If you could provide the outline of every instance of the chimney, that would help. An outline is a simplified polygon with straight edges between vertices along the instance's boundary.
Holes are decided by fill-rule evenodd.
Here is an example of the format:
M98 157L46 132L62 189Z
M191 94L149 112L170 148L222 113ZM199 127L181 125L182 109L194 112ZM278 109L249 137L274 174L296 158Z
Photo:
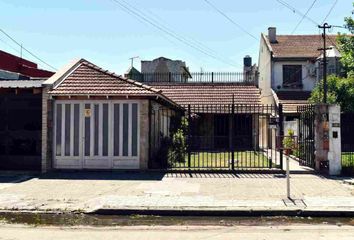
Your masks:
M276 34L276 27L269 27L268 30L268 36L270 43L277 43Z

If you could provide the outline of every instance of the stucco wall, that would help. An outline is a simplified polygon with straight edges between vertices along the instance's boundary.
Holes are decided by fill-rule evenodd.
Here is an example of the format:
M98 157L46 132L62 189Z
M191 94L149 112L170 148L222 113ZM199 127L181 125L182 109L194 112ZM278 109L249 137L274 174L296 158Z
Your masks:
M262 104L273 104L274 102L271 89L271 68L272 64L271 59L271 53L269 50L263 37L261 37L259 55L258 66L259 64L259 87L261 91L261 100Z
M314 88L316 81L316 76L310 76L308 70L309 66L312 66L306 61L283 61L279 62L275 62L274 61L273 66L272 89L277 90L279 85L281 87L279 90L283 89L282 88L283 80L283 65L302 65L302 82L303 86L302 90L309 91L310 91ZM312 63L313 67L315 66Z

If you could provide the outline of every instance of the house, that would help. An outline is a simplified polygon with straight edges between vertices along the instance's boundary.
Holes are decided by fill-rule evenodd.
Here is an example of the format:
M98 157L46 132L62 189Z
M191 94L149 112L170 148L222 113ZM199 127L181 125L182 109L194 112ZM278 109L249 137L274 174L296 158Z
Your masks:
M187 110L189 109L194 117L190 119L193 131L192 134L195 140L192 147L195 150L203 148L208 151L227 149L230 147L229 133L232 124L234 128L234 144L237 149L251 149L258 146L258 136L257 132L258 120L252 110L242 111L237 108L234 114L234 119L230 118L232 114L231 104L256 106L260 104L260 93L257 87L257 67L252 64L252 60L248 55L244 59L244 72L239 73L237 72L190 72L186 66L185 62L179 60L173 61L167 58L161 57L151 61L142 61L141 66L142 66L139 81L161 90L163 94ZM139 70L134 69L135 72Z
M27 60L2 51L0 51L0 170L14 170L37 171L41 171L42 137L41 131L42 127L42 82L55 73L45 70L39 69L36 63Z
M150 61L146 60L141 61L141 73L133 67L129 68L125 75L127 77L136 80L144 82L158 82L156 81L165 82L186 82L191 76L189 70L184 61L178 60L172 60L164 57L160 57Z
M267 35L262 33L261 35L259 55L259 86L261 93L261 100L262 104L283 104L285 131L286 133L288 124L293 126L292 128L296 131L297 125L294 121L298 118L297 107L308 104L308 100L314 88L322 78L323 74L322 61L323 57L321 53L318 49L323 47L323 40L321 35L277 35L277 31L275 27L269 27ZM327 74L341 74L340 58L340 54L337 49L335 35L327 35L327 42L331 49L327 51Z
M42 166L43 170L58 169L147 169L149 156L150 107L157 107L162 106L172 110L180 108L174 101L164 95L162 91L134 80L128 79L103 69L84 59L79 59L68 64L43 83L46 94L44 95L43 106L44 111L43 148L44 153Z
M54 169L147 169L151 167L151 152L160 146L161 142L155 142L155 137L170 136L170 132L175 116L185 115L188 111L194 120L189 123L194 126L192 134L195 141L191 146L195 149L228 149L230 143L229 130L234 126L235 145L241 149L248 149L259 148L259 125L264 112L258 111L260 102L260 94L255 82L241 82L238 74L235 82L171 82L167 79L162 83L160 78L156 83L150 79L146 82L129 79L103 69L84 59L79 59L68 64L43 83L42 166L43 171ZM231 107L232 103L240 106L232 113ZM205 78L210 80L210 74L204 74ZM230 78L229 74L225 74L225 79ZM214 76L221 78L221 74Z

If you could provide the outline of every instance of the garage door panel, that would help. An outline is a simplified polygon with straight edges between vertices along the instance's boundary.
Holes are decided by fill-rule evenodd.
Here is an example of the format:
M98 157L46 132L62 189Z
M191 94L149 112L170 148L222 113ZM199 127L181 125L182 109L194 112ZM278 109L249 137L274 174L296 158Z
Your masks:
M54 145L56 166L59 168L63 166L73 165L78 168L95 168L99 169L114 168L132 168L136 169L139 165L138 163L139 149L139 106L138 102L132 101L65 101L57 101L55 105L55 128ZM76 158L80 159L73 161L69 158Z

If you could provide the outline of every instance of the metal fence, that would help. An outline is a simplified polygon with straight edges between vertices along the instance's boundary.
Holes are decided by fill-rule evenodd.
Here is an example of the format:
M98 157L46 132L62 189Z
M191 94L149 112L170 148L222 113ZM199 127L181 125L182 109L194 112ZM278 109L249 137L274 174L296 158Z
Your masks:
M276 150L276 133L280 122L275 120L279 118L279 111L274 105L225 105L188 105L184 106L179 110L173 110L156 106L151 106L150 149L150 167L155 168L173 169L196 170L206 169L211 170L221 169L226 170L249 169L276 169L282 168L282 154Z
M354 139L353 135L354 131L354 113L350 112L346 113L342 113L341 116L341 147L342 153L341 157L342 165L342 173L345 174L354 174Z
M299 130L298 143L298 148L299 146L298 154L300 165L307 166L313 168L315 167L315 133L314 124L315 118L314 105L306 105L304 106L299 106L297 110L299 114L299 125L298 132Z
M238 83L254 85L257 83L257 74L250 72L203 72L181 73L161 73L155 72L157 73L139 73L129 74L125 75L125 77L136 80L141 82L150 83L159 82L163 83L163 82L186 83Z

